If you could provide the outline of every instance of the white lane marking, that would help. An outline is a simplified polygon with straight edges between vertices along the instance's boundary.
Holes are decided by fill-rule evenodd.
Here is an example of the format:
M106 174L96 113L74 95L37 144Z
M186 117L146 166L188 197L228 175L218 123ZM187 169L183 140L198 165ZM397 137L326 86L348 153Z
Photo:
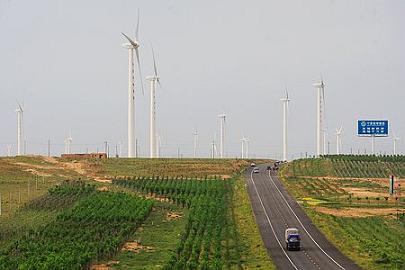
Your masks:
M261 198L259 194L255 183L253 179L253 171L251 171L250 177L261 205L263 209L267 220L274 235L281 249L291 264L294 268L294 269L298 270L297 266L293 263L291 259L286 252L278 239L272 224L265 208Z
M342 266L329 255L315 240L312 236L307 230L293 210L290 205L287 201L282 193L275 183L271 175L270 170L269 172L269 177L272 183L280 194L282 198L286 204L298 221L310 238L321 251L330 259L339 267L344 270L346 269Z

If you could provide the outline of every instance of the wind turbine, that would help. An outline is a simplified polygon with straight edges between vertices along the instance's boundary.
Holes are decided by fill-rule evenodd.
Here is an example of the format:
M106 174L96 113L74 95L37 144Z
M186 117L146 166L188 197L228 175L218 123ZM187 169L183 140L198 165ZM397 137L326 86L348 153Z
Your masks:
M211 143L211 158L213 158L214 160L215 156L217 156L218 152L217 154L216 139L216 132L214 135L214 138Z
M128 90L128 157L134 157L135 149L135 123L134 112L135 90L135 77L134 54L135 51L137 63L139 75L141 79L140 83L143 94L143 87L141 71L139 56L139 44L138 40L139 28L139 10L138 13L138 19L136 29L135 37L136 38L132 39L122 32L122 35L129 41L121 46L127 49L129 54L128 57L128 85L129 83Z
M71 130L69 133L69 138L68 136L65 140L65 154L71 154L71 144L73 140L71 134Z
M157 147L156 120L156 86L157 82L160 86L160 81L158 75L157 69L154 52L153 48L152 46L152 51L154 70L154 74L155 75L146 77L147 78L145 79L150 81L150 89L151 93L150 102L150 158L154 158L157 157Z
M290 101L287 89L285 89L285 94L286 94L285 98L281 99L281 100L283 103L283 161L287 161L287 141L288 135L287 131L288 127L287 123L288 119L288 104Z
M316 140L317 138L316 156L318 157L321 155L322 151L322 134L323 130L322 125L323 119L323 112L322 103L324 108L324 89L325 85L323 79L320 79L322 80L318 82L313 84L313 85L317 90L317 123Z
M218 116L220 119L220 158L223 158L224 156L224 147L225 127L225 121L226 116L224 112L223 114L218 115Z
M18 102L17 104L18 106L16 110L17 116L17 156L21 155L22 153L23 135L23 112L24 112L22 107Z
M336 138L336 154L339 155L341 154L342 148L342 136L343 126L339 127L341 128L336 129L336 134L335 132Z
M394 133L393 144L393 148L394 146L393 150L393 154L396 155L397 153L396 149L397 145L397 141L401 139L395 135L397 134Z
M193 158L196 158L197 151L198 139L198 132L196 129L193 134L194 136L194 141L193 154Z
M243 135L241 140L242 146L241 158L244 159L244 158L248 158L248 140L249 142L248 138L247 138Z
M245 138L245 154L244 158L247 158L245 159L249 158L249 139L247 138Z

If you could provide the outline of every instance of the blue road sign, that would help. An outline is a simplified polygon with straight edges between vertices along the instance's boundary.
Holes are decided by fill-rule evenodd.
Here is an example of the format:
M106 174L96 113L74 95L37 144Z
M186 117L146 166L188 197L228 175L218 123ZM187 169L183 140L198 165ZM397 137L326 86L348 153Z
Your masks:
M372 136L385 137L389 135L389 127L388 120L358 120L358 136Z

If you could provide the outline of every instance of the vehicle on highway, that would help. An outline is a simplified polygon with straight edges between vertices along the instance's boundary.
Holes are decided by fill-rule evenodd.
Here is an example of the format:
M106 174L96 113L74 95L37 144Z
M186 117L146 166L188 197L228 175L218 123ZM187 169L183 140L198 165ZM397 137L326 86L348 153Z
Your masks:
M256 165L253 161L250 166L253 167L257 166Z
M258 167L254 167L253 172L254 173L259 173L259 168Z
M301 246L300 244L301 238L299 232L297 228L287 228L285 232L285 236L286 248L288 251L291 250L300 250Z

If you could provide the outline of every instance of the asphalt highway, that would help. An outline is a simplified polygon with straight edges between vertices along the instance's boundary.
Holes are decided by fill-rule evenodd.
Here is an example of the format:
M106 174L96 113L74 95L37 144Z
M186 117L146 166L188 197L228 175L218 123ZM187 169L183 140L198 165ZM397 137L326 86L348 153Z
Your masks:
M286 269L305 270L318 269L333 270L356 270L361 268L335 248L317 228L312 223L301 207L288 192L284 187L278 178L277 174L266 170L266 166L262 164L259 168L259 173L253 173L251 169L247 171L245 177L247 182L249 195L262 238L268 253L272 259L277 268L282 270ZM301 251L287 251L284 238L285 228L294 227L299 229L301 237Z

